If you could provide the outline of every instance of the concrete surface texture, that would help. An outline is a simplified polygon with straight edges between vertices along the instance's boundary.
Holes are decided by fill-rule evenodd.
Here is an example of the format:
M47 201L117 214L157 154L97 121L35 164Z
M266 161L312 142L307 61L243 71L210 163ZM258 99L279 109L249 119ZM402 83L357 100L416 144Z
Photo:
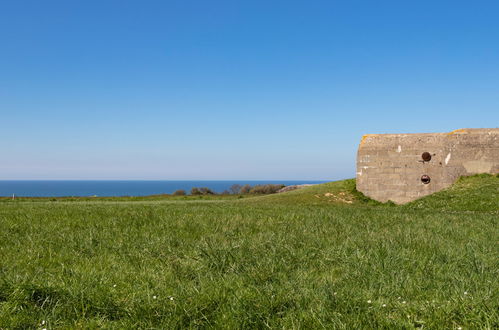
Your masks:
M489 129L461 129L446 133L404 134L369 134L363 136L359 146L357 157L357 189L371 198L383 202L392 201L398 204L406 203L441 190L450 186L461 176L483 173L499 174L499 127Z

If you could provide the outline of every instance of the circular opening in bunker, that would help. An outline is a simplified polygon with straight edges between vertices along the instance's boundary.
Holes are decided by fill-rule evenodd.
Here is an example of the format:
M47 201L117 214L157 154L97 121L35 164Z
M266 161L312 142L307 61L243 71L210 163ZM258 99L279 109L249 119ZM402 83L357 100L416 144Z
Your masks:
M429 176L427 175L423 175L421 178L421 182L424 184L429 184L431 180Z
M427 161L426 162L430 161L432 157L430 153L428 152L424 152L422 155L422 157L423 161Z

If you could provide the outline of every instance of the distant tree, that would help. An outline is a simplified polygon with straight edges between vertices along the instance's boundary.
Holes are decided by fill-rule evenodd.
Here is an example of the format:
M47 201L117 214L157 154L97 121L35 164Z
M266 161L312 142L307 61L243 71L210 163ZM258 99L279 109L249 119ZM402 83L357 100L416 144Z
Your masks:
M173 194L175 196L182 196L186 195L186 194L185 190L179 189L180 190L176 190Z
M239 193L242 194L248 194L251 190L252 187L248 184L245 185L240 188L240 189Z
M221 194L224 195L228 195L232 193L228 190L224 190Z
M242 186L238 184L234 184L229 188L231 193L234 194L239 194L242 187Z
M203 188L199 188L200 193L203 195L211 195L215 194L212 190L206 187L201 187Z
M191 195L201 195L201 193L199 189L200 188L194 187L191 190Z

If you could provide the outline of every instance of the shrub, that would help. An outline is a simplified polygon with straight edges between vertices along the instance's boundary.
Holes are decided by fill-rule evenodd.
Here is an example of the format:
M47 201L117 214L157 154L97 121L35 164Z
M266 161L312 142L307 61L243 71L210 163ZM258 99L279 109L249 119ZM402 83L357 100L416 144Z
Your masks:
M247 185L242 186L239 191L239 194L248 194L251 190L252 188L249 184L245 184Z
M250 191L251 194L271 194L275 193L279 190L283 188L285 186L282 184L266 184L264 185L257 185L253 187Z
M203 188L199 188L200 193L203 195L211 195L215 194L212 190L206 187L201 187Z
M201 195L201 193L199 189L200 188L194 187L191 190L191 195Z
M214 195L215 193L210 189L206 187L196 188L198 187L193 187L191 190L191 195Z
M185 196L186 194L185 190L179 189L180 190L176 190L173 194L175 196Z
M242 187L241 185L237 184L233 184L230 188L230 192L233 194L239 194Z

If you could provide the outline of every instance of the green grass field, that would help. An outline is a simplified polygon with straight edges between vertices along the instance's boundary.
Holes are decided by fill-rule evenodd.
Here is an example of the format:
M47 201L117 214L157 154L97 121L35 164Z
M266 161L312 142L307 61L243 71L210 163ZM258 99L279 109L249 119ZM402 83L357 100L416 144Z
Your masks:
M499 286L499 178L490 174L460 179L452 188L403 206L373 202L356 192L354 180L329 183L283 194L246 198L219 198L163 197L127 199L113 198L0 200L0 329L48 328L311 328L415 328L442 329L499 328Z

